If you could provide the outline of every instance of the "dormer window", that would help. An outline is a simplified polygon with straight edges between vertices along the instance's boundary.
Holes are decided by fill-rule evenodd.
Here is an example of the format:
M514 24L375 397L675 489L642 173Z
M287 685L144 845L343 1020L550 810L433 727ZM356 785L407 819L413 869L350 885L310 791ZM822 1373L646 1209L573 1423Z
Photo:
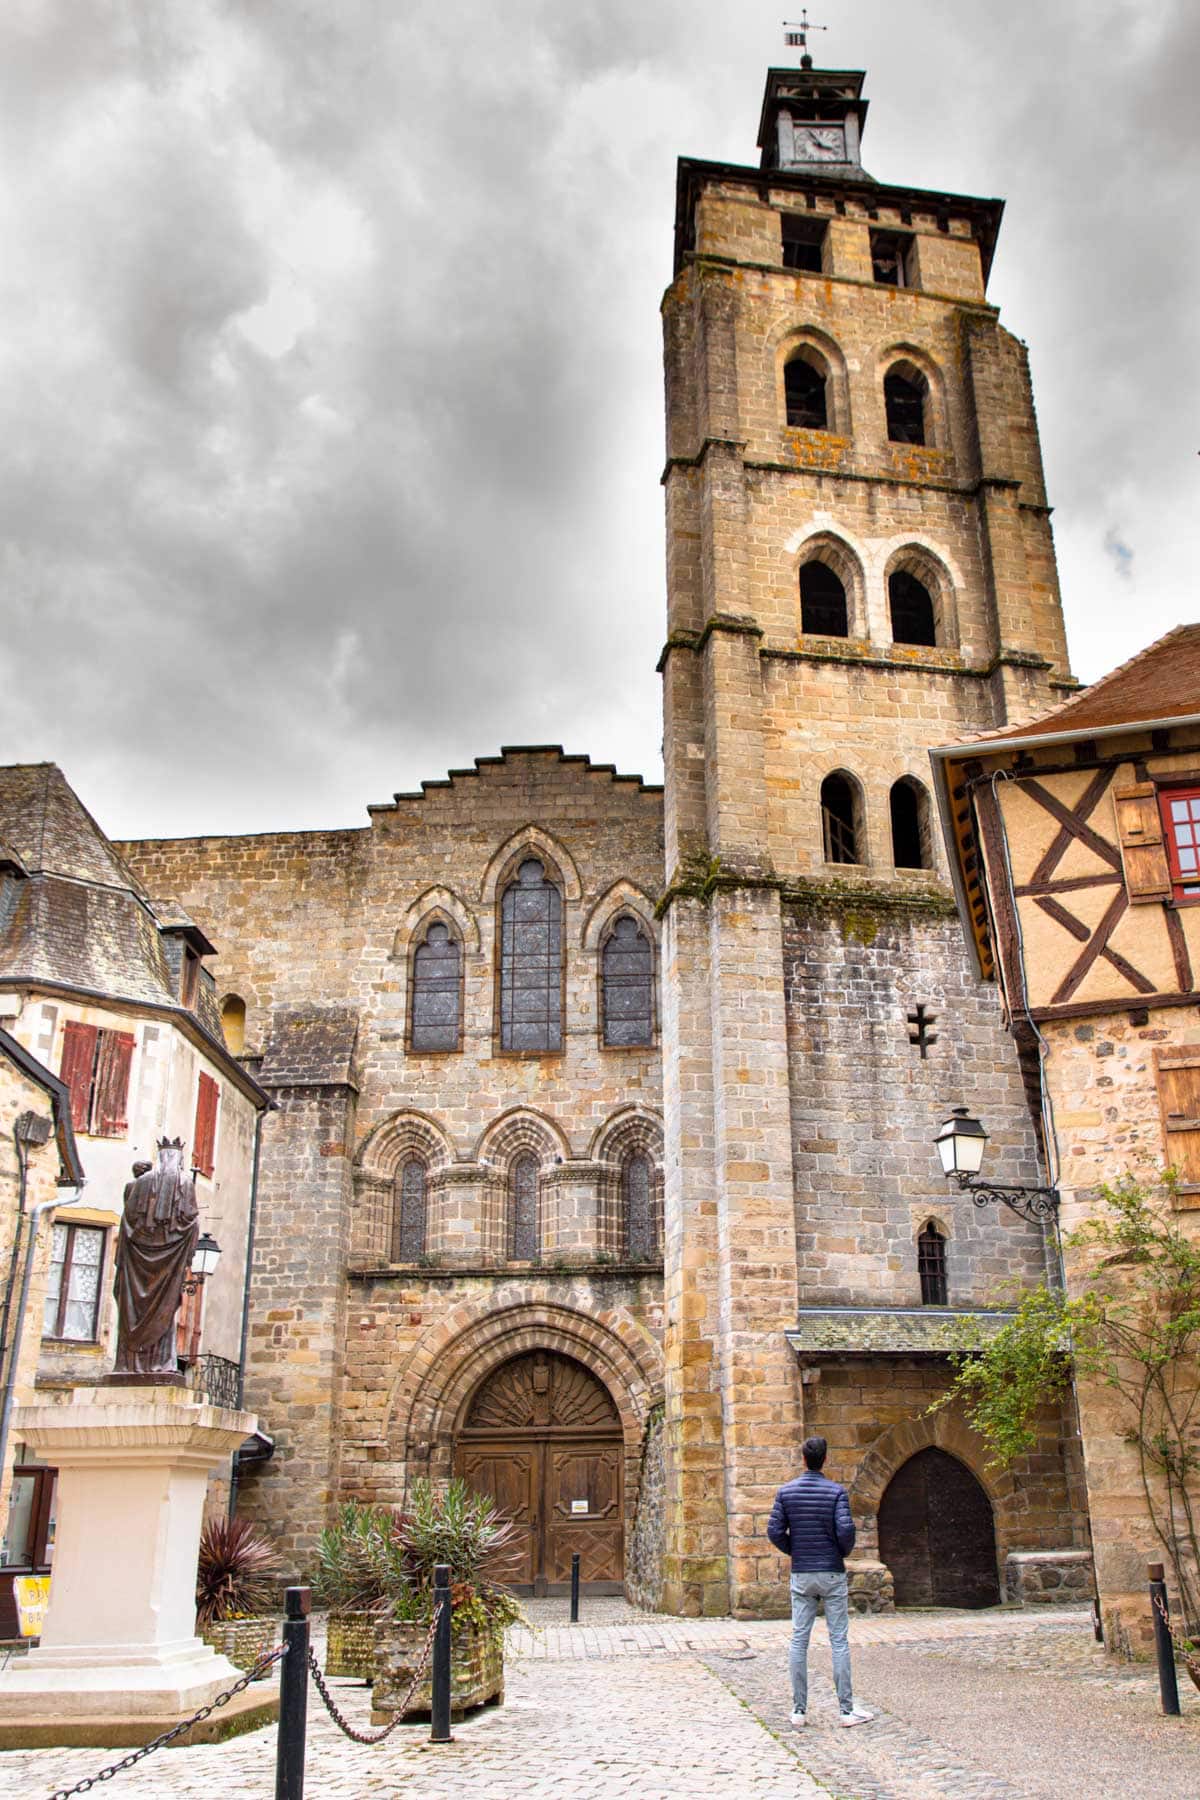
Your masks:
M872 230L869 235L874 282L904 289L915 286L913 259L911 253L913 239L909 234Z
M784 266L791 269L819 273L823 271L823 248L826 231L826 222L785 211L782 215L782 254Z

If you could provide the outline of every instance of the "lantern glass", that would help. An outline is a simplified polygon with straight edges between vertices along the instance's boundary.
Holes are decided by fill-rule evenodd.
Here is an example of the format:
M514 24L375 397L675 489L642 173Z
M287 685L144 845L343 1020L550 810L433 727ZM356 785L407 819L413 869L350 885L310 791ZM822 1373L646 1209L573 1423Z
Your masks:
M220 1247L214 1238L206 1232L198 1241L191 1263L191 1273L202 1280L214 1274L221 1253Z
M965 1108L956 1108L949 1119L944 1122L936 1139L944 1173L947 1177L964 1178L977 1175L980 1171L988 1136L979 1120L969 1115Z

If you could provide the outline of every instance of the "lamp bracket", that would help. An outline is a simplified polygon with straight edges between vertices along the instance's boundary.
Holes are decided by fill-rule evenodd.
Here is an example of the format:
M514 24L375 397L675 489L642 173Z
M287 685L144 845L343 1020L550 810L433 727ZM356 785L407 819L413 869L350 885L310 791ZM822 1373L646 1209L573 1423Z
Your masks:
M1057 1217L1061 1197L1056 1189L1030 1186L1005 1186L979 1181L967 1174L959 1174L956 1178L961 1189L969 1194L975 1206L982 1207L995 1203L1003 1204L1020 1217L1029 1222L1041 1222Z

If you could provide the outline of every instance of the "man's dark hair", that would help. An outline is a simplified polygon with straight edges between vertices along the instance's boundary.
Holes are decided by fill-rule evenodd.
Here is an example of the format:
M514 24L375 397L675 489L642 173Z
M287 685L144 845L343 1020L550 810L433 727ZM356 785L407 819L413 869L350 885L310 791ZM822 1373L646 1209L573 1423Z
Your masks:
M822 1436L809 1436L802 1445L802 1452L806 1466L811 1471L819 1471L825 1462L827 1453L827 1442Z

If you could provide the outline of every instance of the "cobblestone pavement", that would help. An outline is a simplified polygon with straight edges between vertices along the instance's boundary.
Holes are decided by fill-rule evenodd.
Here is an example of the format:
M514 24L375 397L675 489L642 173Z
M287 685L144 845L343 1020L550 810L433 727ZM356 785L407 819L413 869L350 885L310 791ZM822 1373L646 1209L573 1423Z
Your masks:
M926 1612L851 1621L856 1696L879 1711L874 1723L846 1733L838 1727L824 1627L818 1623L810 1658L810 1725L801 1734L790 1731L785 1668L787 1623L675 1619L637 1613L622 1601L585 1598L581 1624L570 1627L565 1600L529 1602L531 1629L511 1634L506 1704L456 1725L453 1746L430 1747L427 1724L404 1727L380 1749L358 1748L337 1734L310 1688L309 1793L338 1800L393 1794L420 1800L461 1800L477 1788L493 1800L772 1800L835 1795L847 1800L1051 1800L1070 1792L1088 1800L1153 1794L1155 1800L1195 1800L1200 1791L1200 1696L1183 1680L1183 1719L1162 1719L1153 1670L1114 1667L1093 1642L1088 1614L1064 1609L1037 1614ZM267 1800L273 1792L274 1730L216 1745L161 1753L108 1788L114 1800L209 1800L216 1794ZM0 1796L38 1800L100 1768L104 1752L52 1750L0 1755ZM356 1724L367 1724L368 1696L359 1683L335 1682L338 1702Z

